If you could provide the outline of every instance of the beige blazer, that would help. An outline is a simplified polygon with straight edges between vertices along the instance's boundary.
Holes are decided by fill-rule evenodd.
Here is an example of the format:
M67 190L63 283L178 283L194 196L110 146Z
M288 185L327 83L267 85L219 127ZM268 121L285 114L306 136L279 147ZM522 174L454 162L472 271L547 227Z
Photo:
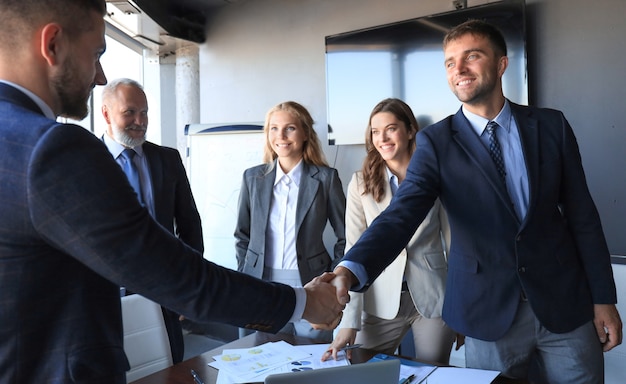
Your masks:
M390 264L365 293L350 292L351 300L346 307L339 328L348 328L361 329L361 312L363 311L384 319L392 319L396 317L399 309L403 275L405 275L410 293L416 308L421 315L427 318L441 317L445 289L447 270L446 252L450 242L450 230L446 214L438 199L428 215L416 231L404 250L400 253L394 262ZM389 181L385 186L385 196L381 202L376 202L371 194L363 194L364 189L362 171L354 174L348 187L346 214L346 252L358 239L375 218L389 205L392 195Z

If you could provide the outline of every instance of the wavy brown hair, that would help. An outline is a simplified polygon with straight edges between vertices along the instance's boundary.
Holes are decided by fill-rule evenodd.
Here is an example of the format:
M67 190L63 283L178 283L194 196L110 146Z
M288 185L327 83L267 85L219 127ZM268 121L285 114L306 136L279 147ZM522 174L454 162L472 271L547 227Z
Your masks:
M307 138L303 146L303 160L307 163L322 166L328 166L325 156L321 148L321 144L317 134L313 127L314 123L313 119L307 109L297 102L291 101L287 101L278 104L270 109L266 114L264 126L265 144L263 158L263 162L268 164L268 172L272 170L274 165L274 161L278 156L272 148L268 139L269 133L269 125L271 116L274 112L281 111L287 112L298 120Z
M415 137L419 127L415 117L411 109L406 103L399 99L395 98L387 98L378 103L371 112L366 130L365 139L366 157L364 161L362 170L364 183L364 190L363 194L372 194L375 200L379 202L383 199L385 190L386 175L385 168L385 161L380 154L374 145L372 139L372 130L371 121L373 116L382 112L387 112L393 114L396 118L404 123L405 128L411 136L409 140L409 153L412 155L416 147L416 141Z

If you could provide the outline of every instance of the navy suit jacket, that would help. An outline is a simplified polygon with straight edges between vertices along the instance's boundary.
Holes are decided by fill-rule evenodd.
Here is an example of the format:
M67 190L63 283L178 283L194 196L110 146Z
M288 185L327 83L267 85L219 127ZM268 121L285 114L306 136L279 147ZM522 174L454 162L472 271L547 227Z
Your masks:
M440 198L448 214L451 230L451 240L443 318L457 332L482 340L497 340L509 329L514 318L523 289L539 321L551 332L560 333L570 331L593 318L593 304L616 303L616 293L608 251L598 214L587 187L578 147L572 129L560 111L519 106L511 103L512 112L519 129L529 180L529 207L526 217L520 222L514 211L504 184L500 180L494 163L461 111L419 132L417 136L417 149L408 168L407 175L388 209L378 217L357 243L346 255L345 259L363 263L369 276L365 289L405 245L412 234L428 212L436 198Z
M125 383L125 372L129 366L124 353L119 286L124 286L194 320L224 322L236 326L275 332L285 325L293 313L296 298L293 289L285 285L267 283L208 262L199 253L176 238L153 220L146 209L141 207L124 174L101 141L82 127L58 123L45 117L28 97L11 86L0 84L0 383Z
M306 284L315 277L332 269L333 261L341 260L345 246L345 215L346 201L342 186L336 169L303 163L296 210L296 247L298 266L302 284ZM273 195L273 188L278 164L275 161L275 167L268 173L266 164L260 165L247 169L244 173L239 199L238 216L235 233L236 241L236 254L239 271L261 278L263 274L266 245L266 232L269 224L270 206ZM332 225L336 239L333 256L329 255L323 241L323 233L328 221Z

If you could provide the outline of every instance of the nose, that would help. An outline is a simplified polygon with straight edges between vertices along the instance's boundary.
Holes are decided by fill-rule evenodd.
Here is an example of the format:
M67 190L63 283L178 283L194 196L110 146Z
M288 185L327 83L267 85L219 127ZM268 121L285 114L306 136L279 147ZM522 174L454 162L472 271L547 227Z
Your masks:
M455 65L454 70L458 73L464 73L466 69L466 64L465 60L457 60L455 63Z
M135 119L135 123L137 126L144 127L147 125L147 115L142 115L144 114L138 113Z
M98 60L96 67L96 72L95 76L94 81L96 85L106 85L107 83L107 79L100 62Z

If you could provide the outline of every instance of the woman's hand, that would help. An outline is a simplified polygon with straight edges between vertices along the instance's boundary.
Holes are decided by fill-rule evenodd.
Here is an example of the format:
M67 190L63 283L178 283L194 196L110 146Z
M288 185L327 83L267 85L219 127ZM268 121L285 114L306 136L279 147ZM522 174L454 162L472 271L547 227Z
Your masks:
M347 328L341 328L334 339L329 348L322 356L321 360L324 361L328 360L332 356L336 361L338 352L345 346L354 344L357 332L357 329ZM346 350L346 355L349 360L353 351L350 350Z

